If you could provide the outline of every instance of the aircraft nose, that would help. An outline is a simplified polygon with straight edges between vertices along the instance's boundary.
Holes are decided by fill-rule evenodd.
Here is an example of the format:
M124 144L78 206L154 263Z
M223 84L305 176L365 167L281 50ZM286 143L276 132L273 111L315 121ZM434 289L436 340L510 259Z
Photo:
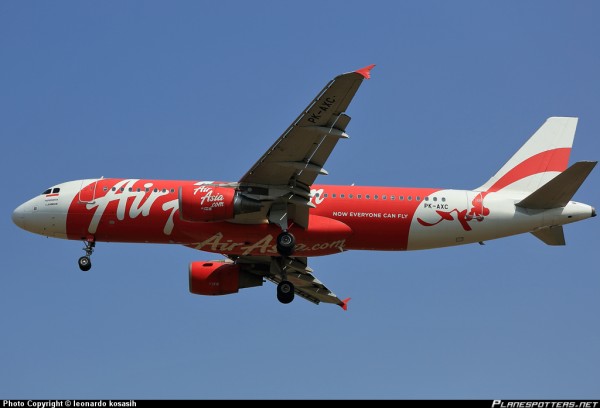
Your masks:
M12 214L12 220L14 224L23 229L26 229L25 218L25 204L22 204L15 209Z
M596 216L596 211L594 207L592 207L592 211L591 216L594 217Z

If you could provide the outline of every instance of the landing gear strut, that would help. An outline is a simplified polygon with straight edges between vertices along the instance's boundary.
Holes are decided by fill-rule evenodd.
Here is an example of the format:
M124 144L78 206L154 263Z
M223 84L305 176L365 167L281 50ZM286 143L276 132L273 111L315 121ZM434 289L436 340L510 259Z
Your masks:
M88 271L90 270L92 266L90 258L93 252L95 245L95 241L91 240L85 240L84 242L85 246L83 249L86 253L86 255L79 258L78 262L79 268L83 271Z
M277 297L280 302L284 304L287 304L293 301L294 297L294 285L290 282L284 280L278 284L277 289Z
M285 256L290 256L293 254L295 245L295 238L292 234L287 231L283 231L282 233L278 235L276 245L277 243L277 250L280 255Z

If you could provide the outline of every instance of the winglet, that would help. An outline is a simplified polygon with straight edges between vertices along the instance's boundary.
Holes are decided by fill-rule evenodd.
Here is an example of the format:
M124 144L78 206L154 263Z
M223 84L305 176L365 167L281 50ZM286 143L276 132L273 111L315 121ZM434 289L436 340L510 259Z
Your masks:
M341 301L342 303L338 305L345 311L347 311L348 303L351 299L352 298L347 298Z
M355 73L357 73L361 75L366 79L370 79L370 72L375 65L376 64L371 64L373 65L370 65L355 71Z

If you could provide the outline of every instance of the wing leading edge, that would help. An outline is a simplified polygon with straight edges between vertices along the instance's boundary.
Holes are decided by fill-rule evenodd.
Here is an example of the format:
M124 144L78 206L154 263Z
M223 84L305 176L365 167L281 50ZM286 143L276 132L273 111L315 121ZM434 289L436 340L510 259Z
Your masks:
M364 79L370 78L370 71L375 65L371 65L360 70L340 75L331 80L308 106L241 179L239 183L263 185L289 185L290 181L308 186L312 185L319 174L328 174L322 167L340 138L346 138L345 130L351 118L344 114L354 96Z

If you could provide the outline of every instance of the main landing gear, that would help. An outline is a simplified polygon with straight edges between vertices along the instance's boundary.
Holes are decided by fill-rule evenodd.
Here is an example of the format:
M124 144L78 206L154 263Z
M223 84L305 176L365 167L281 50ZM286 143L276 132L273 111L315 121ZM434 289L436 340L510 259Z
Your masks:
M92 268L91 260L90 258L93 252L95 245L95 241L93 240L86 239L84 242L85 246L83 249L86 253L86 255L79 258L78 262L79 268L83 271L88 271Z
M285 230L277 236L276 244L277 252L283 257L288 257L293 254L296 242L294 235ZM294 298L294 285L290 282L286 280L285 267L282 274L283 280L277 285L277 298L281 303L286 304L291 303Z
M277 297L280 302L284 304L287 304L292 302L294 298L294 286L291 282L284 280L278 284L277 289Z
M276 245L278 253L283 256L290 256L293 254L296 241L294 236L286 230L279 234L276 241Z

